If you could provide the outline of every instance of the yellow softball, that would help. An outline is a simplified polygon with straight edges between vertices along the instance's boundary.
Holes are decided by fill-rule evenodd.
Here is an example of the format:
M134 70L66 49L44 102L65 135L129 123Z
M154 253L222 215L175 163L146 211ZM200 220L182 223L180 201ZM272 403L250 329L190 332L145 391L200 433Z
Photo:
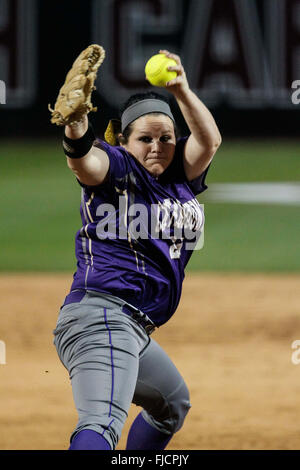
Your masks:
M155 86L162 87L166 86L167 82L177 77L177 71L169 71L167 67L177 65L176 61L165 56L166 55L161 53L155 55L150 58L146 64L145 69L145 74L147 79L151 84Z

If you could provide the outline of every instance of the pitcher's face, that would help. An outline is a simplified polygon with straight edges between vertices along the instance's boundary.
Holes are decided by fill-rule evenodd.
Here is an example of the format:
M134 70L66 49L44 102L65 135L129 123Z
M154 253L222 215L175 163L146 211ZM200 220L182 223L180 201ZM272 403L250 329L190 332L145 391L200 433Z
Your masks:
M122 146L136 158L151 175L156 177L163 173L173 160L175 152L176 139L173 121L167 115L161 114L149 114L140 117L132 123L133 129L128 139L128 142Z

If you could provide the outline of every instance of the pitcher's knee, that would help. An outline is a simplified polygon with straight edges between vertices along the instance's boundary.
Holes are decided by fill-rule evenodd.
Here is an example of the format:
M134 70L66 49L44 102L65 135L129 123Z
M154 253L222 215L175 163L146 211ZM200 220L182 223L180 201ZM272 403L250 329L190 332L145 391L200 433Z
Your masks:
M191 408L189 392L186 385L183 381L179 387L166 397L160 395L155 401L155 405L150 409L143 411L143 415L146 420L161 431L167 434L175 434L182 426L189 410Z
M168 398L169 404L170 414L172 422L173 433L177 432L182 426L189 410L191 408L189 391L185 383L183 382L182 386L177 390Z

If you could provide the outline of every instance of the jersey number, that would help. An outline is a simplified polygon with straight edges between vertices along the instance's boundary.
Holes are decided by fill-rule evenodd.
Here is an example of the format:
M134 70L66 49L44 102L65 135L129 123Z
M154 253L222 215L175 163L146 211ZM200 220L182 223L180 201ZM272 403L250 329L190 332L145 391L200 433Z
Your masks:
M178 239L174 237L171 237L172 243L172 244L169 249L170 257L172 259L179 259L181 255L181 251L183 244L183 239Z

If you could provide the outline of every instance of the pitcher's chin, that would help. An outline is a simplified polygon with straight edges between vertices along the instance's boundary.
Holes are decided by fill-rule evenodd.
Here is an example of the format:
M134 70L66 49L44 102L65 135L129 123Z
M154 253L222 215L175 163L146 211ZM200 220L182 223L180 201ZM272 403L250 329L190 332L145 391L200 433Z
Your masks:
M148 165L146 167L147 171L154 177L157 177L161 175L166 169L169 166L166 161L154 161L152 162L148 161Z

